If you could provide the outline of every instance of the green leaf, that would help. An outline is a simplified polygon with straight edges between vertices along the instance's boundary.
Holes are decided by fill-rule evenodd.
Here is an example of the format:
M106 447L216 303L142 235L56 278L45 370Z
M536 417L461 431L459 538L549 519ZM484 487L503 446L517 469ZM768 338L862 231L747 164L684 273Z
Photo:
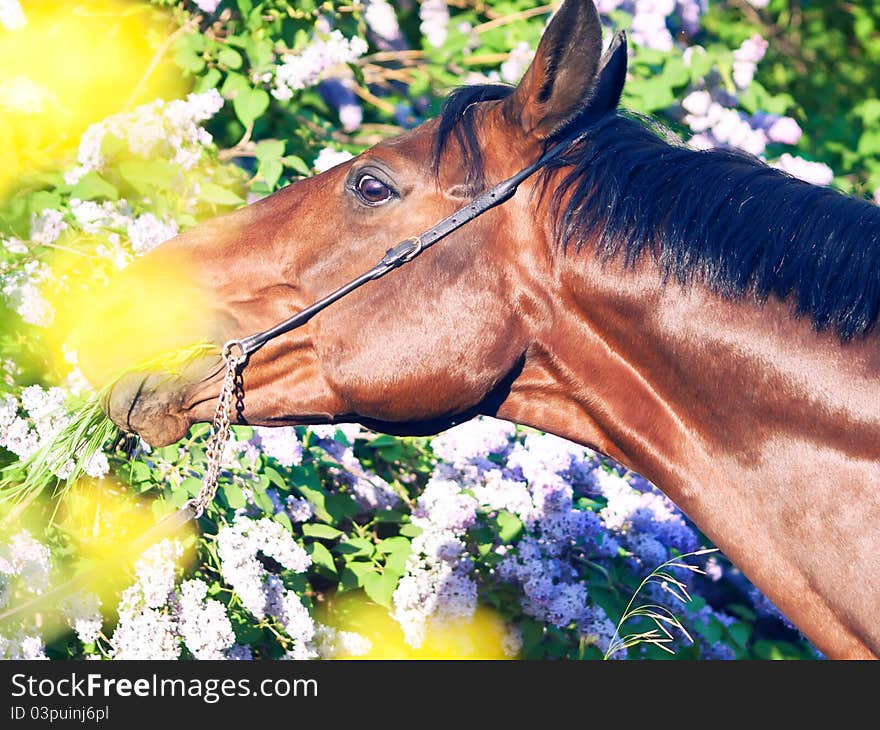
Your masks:
M202 487L202 480L192 477L188 477L182 481L180 488L187 494L192 497L194 497L198 495Z
M353 518L357 513L358 509L357 504L349 495L343 494L328 494L325 499L325 507L332 521L337 524L347 519Z
M127 182L143 195L148 195L155 189L171 189L178 172L176 166L164 159L156 159L152 160L130 160L119 164L118 169Z
M262 162L273 160L277 160L284 154L285 142L282 140L269 139L271 140L264 140L258 143L255 148L255 154L257 159Z
M289 155L282 158L282 162L287 166L302 176L309 176L311 172L310 168L301 157L294 155Z
M151 479L151 472L148 466L144 463L140 461L135 461L130 466L131 481L135 483L150 481ZM186 482L189 480L184 480L181 486L186 488Z
M514 541L521 533L523 529L523 524L519 518L511 512L504 510L500 510L496 518L499 529L498 535L503 544L508 544Z
M196 83L194 90L197 93L202 93L216 87L222 78L222 74L216 67L208 70L205 74L199 77Z
M119 199L119 193L116 187L104 179L96 172L92 171L83 176L71 189L71 198L78 198L82 200L92 200L102 198L114 201Z
M218 61L229 69L237 69L241 67L243 62L241 54L233 48L229 46L225 46L218 54Z
M223 498L228 507L232 509L239 509L243 508L247 505L247 501L241 489L237 485L229 484L220 486L219 493Z
M306 523L302 525L302 531L304 536L320 539L334 540L344 534L342 531L329 525L317 523Z
M281 474L275 469L269 466L264 466L263 472L271 483L285 490L288 486L287 482Z
M407 523L402 525L399 531L401 535L412 538L416 537L422 533L422 528L421 528L411 523Z
M740 622L736 622L727 627L727 632L740 648L746 648L751 632L750 627L748 624Z
M346 566L343 572L348 571L355 575L359 586L363 585L363 580L366 575L375 573L375 567L371 562L361 561L355 561L353 560L346 563Z
M205 39L200 33L188 33L180 38L175 44L174 61L180 68L193 74L197 74L204 69L206 64L202 55Z
M333 557L329 550L320 542L313 542L308 545L306 549L310 556L314 565L325 570L333 575L337 575L337 568Z
M388 609L392 609L392 597L399 580L399 576L387 570L381 574L373 572L364 575L362 581L364 589L368 597L376 603Z
M254 491L252 498L256 506L265 514L270 515L274 513L275 506L268 494L264 491Z
M282 512L278 512L272 516L272 520L282 525L289 532L293 532L293 526L291 521L289 517L286 513Z
M214 183L203 183L201 187L200 198L206 202L212 203L217 205L232 206L243 204L244 200L241 197L231 190L224 188Z
M250 88L250 83L247 77L241 73L229 72L220 89L221 94L225 97L232 97Z
M385 554L389 554L403 550L409 551L411 547L411 542L404 537L398 536L393 536L380 541L377 546L378 551Z
M397 437L386 434L382 434L377 436L368 442L368 446L379 448L397 445L399 442Z
M39 213L47 208L56 209L60 206L61 200L59 193L42 190L34 193L29 197L28 204L28 210L32 213Z
M283 172L283 165L278 159L273 160L267 160L260 163L257 173L263 179L270 190L274 189L278 182Z
M333 549L336 553L346 555L348 561L353 560L358 557L371 558L375 550L374 544L365 538L353 537L346 541L338 543Z
M248 88L239 91L233 100L233 107L237 117L245 127L249 127L259 117L267 110L270 102L270 98L268 93L262 89Z

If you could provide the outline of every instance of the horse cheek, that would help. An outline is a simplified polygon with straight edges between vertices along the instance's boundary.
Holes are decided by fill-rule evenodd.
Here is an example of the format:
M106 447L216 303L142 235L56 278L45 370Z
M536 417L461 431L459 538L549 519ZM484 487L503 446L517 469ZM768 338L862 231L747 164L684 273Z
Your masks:
M316 347L325 377L353 412L366 417L392 421L417 421L460 413L477 405L512 367L522 349L517 328L508 321L505 312L485 290L479 291L451 290L420 307L404 306L391 297L380 310L374 310L369 317L347 327L325 325L318 334Z

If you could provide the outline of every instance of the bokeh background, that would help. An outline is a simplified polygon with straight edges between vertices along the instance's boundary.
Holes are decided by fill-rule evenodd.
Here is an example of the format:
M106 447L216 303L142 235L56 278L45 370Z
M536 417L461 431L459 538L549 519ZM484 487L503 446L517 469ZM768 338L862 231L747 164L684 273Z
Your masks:
M204 469L207 426L196 426L182 443L159 449L113 437L85 461L86 478L68 485L69 463L61 461L39 489L18 490L19 466L70 425L72 409L95 391L79 369L76 324L100 306L103 287L134 260L181 231L329 167L436 114L445 94L460 84L518 81L556 4L524 0L369 0L346 2L263 0L0 0L0 465L8 466L0 506L0 658L342 658L346 657L639 658L815 658L820 655L720 553L687 554L712 546L694 525L644 479L580 447L547 435L488 419L467 423L433 439L389 437L350 426L270 429L237 427L224 463L218 500L199 525L157 536L150 528L197 492ZM607 30L627 28L632 52L623 106L654 117L694 148L737 147L807 181L880 201L880 99L880 4L785 0L597 0ZM110 372L119 356L146 358L145 345L187 330L195 309L168 272L159 272L104 347ZM630 607L651 603L675 618L668 638L648 616L627 618ZM666 567L679 586L651 572L669 561L698 568Z

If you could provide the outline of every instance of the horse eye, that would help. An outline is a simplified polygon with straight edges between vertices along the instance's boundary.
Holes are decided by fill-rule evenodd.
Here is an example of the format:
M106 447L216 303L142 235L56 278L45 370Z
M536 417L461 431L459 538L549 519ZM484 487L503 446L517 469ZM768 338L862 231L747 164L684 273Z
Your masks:
M393 192L389 187L375 177L369 175L365 175L358 180L356 185L357 193L365 203L373 205L384 203L391 199Z

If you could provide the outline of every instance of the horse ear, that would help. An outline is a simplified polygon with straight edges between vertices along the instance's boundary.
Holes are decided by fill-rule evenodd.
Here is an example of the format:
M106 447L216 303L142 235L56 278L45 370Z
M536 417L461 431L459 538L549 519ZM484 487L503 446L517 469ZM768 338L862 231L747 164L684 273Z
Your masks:
M582 123L588 123L616 109L622 93L626 78L628 57L626 36L624 31L618 31L601 59L598 73L582 113L577 120Z
M626 42L620 33L600 62L602 29L598 13L592 0L566 0L550 22L538 46L534 59L508 102L508 112L528 134L543 138L551 137L577 118L590 107L603 108L603 112L615 107L619 98L626 67Z

